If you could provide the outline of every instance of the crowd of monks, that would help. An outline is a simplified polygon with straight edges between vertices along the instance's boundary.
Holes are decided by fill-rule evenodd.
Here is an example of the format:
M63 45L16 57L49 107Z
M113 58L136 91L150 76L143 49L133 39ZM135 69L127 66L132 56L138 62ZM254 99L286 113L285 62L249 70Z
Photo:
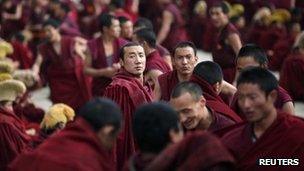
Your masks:
M304 139L301 135L304 128L304 120L295 112L294 101L304 101L304 31L304 3L299 0L255 0L251 1L241 0L147 0L143 1L137 0L2 0L0 6L0 170L21 171L67 171L71 170L84 171L191 170L304 170ZM30 101L32 91L49 86L52 105L46 112ZM198 48L211 53L213 60L200 62L197 53ZM279 79L272 73L279 72Z

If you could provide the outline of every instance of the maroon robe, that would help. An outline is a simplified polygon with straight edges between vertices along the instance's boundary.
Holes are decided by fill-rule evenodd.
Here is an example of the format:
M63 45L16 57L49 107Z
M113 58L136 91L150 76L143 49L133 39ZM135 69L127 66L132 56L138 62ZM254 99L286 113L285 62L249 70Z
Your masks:
M215 45L212 49L212 54L214 62L218 63L221 67L223 71L224 80L225 80L230 83L234 82L235 76L235 63L236 55L231 45L230 46L227 42L228 35L235 34L239 35L238 31L234 25L230 23L228 23L219 33L217 37L217 40Z
M304 101L304 83L303 79L304 69L304 55L299 53L295 53L286 59L283 65L280 75L280 85L287 90L294 100L297 100Z
M131 157L130 157L129 161L125 163L123 170L124 171L132 171L136 170L140 171L145 169L155 158L158 155L153 155L149 154L149 156L148 156L144 154L139 152L140 153L137 153Z
M138 106L142 104L152 102L151 90L146 87L142 85L138 79L123 69L123 70L114 76L111 84L107 87L105 91L104 96L112 100L118 104L121 108L123 114L124 122L121 133L118 136L116 152L118 170L121 170L124 164L132 154L134 154L136 147L132 131L132 126L133 114Z
M157 156L155 160L147 167L146 171L158 171L177 170L182 171L189 170L211 170L216 168L220 166L227 168L233 166L234 161L232 156L218 139L212 135L204 131L199 131L186 136L181 142L169 146Z
M286 102L292 102L293 100L290 96L286 90L279 86L277 89L278 95L276 100L274 104L275 108L278 110L282 110L283 106ZM238 93L236 92L230 105L230 108L234 111L244 120L246 120L246 118L245 116L242 112L239 106L238 105Z
M270 26L266 31L262 32L262 34L260 38L259 43L258 45L264 49L265 50L272 50L274 45L278 40L283 39L285 38L287 34L286 29L285 27L281 28L279 28L275 26Z
M1 148L0 157L0 170L1 170L5 171L9 163L15 159L20 153L27 151L31 149L30 145L31 141L30 137L25 133L25 128L20 118L19 118L12 112L0 107L0 150Z
M170 57L170 52L164 47L160 45L158 45L157 43L156 48L162 58L164 58L164 57L169 55Z
M211 111L212 118L213 120L211 124L208 129L208 131L212 132L213 133L217 132L222 129L230 126L235 125L233 124L237 123L228 117L209 108L209 111Z
M75 55L74 48L74 39L69 37L62 37L61 42L61 53L59 56L54 49L51 43L42 44L39 49L41 54L43 57L43 62L42 69L46 70L46 77L50 87L51 99L53 103L64 103L70 106L75 110L77 110L85 103L91 98L90 86L90 82L89 78L84 75L83 69L84 65L84 61L80 57Z
M174 19L172 24L171 25L170 30L166 38L165 39L162 43L163 46L167 48L170 52L173 50L177 43L178 43L181 41L186 41L188 38L185 26L185 22L183 18L181 13L176 5L172 3L170 3L166 5L164 9L172 14Z
M302 135L302 131L304 128L304 121L301 119L291 115L283 113L278 113L277 118L267 130L263 133L261 137L257 139L254 144L252 140L253 134L252 128L253 130L252 124L246 123L235 126L226 133L221 139L225 145L234 156L237 161L237 170L242 170L304 170L304 164L301 162L304 161L304 138ZM279 166L277 162L276 166L258 166L259 159L299 159L299 166Z
M231 110L229 106L224 103L224 102L219 95L216 94L211 85L204 80L194 75L192 75L190 81L191 81L198 84L201 88L203 92L203 96L205 97L206 101L206 105L218 113L220 113L231 119L236 122L240 122L243 120L232 110Z
M113 66L107 63L103 41L101 37L98 38L94 39L93 39L88 42L88 46L90 50L92 57L92 67L96 69L102 69ZM103 96L106 87L110 84L112 80L111 78L103 77L95 77L93 78L92 87L92 95L95 96ZM119 49L127 42L123 39L115 39L113 43L114 50L113 53L112 59L112 63L116 63L119 62Z
M14 50L13 54L12 54L8 57L10 58L14 61L20 62L19 63L19 69L30 69L32 66L34 62L34 60L33 55L31 51L28 47L24 45L20 42L16 41L15 41L11 42L11 43Z
M169 101L170 100L171 92L174 88L179 82L176 69L172 71L168 72L163 74L158 77L159 84L160 86L161 96L160 100L167 101Z
M162 72L162 73L166 73L172 70L170 68L169 66L160 55L158 51L156 50L151 53L147 55L146 67L145 72L147 72L151 70L158 70Z
M83 119L79 117L74 123L72 123L59 133L51 137L37 148L35 151L28 153L23 154L18 157L10 166L12 171L36 171L40 170L49 171L75 171L73 170L82 171L115 171L115 163L113 162L113 158L111 150L107 150L102 146L100 141L93 129L88 122Z

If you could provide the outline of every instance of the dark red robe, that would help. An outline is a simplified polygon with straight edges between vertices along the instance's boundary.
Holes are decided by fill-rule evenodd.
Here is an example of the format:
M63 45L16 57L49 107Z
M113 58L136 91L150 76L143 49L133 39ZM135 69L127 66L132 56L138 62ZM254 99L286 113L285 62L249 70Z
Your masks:
M297 100L304 101L304 83L303 79L304 69L304 55L299 53L294 53L286 59L283 65L280 75L280 85L287 90L294 100Z
M277 119L273 122L271 126L265 131L261 137L257 139L254 144L252 140L253 135L252 128L253 130L252 124L245 123L235 126L222 137L221 140L233 155L237 162L237 170L242 170L304 170L304 165L302 161L304 161L304 138L302 135L304 127L304 121L301 119L291 115L283 113L278 113ZM299 166L279 166L278 162L275 166L258 166L259 159L299 159Z
M113 65L108 65L105 53L105 51L102 38L100 36L99 38L93 39L88 42L88 46L90 50L92 57L92 67L96 69L103 69L111 66ZM112 80L111 78L103 77L95 77L93 78L92 87L92 95L95 96L102 96L106 87L110 84ZM116 63L119 62L119 50L126 42L125 40L121 39L115 39L113 43L114 50L113 53L112 59L112 63Z
M162 46L157 44L156 47L157 50L162 58L164 58L166 56L170 55L170 53L166 48Z
M34 62L34 60L33 55L31 51L28 47L24 45L20 42L16 41L12 41L11 43L14 50L13 53L8 57L15 61L19 62L19 69L27 69L31 68Z
M234 34L240 35L238 31L234 25L230 23L229 23L218 33L217 38L217 40L212 49L212 54L214 62L218 63L221 67L223 71L224 80L230 83L234 82L235 76L235 63L236 55L232 47L232 46L227 43L227 39L229 35Z
M106 150L102 145L99 139L88 122L83 119L79 117L74 123L72 123L59 133L51 137L37 148L34 152L27 153L20 155L10 166L11 171L36 171L40 170L47 171L76 171L86 171L90 170L95 171L115 171L115 165L111 151L112 150Z
M293 100L290 96L286 90L279 86L277 89L278 95L276 100L274 104L277 110L282 110L284 104L287 102L293 101ZM244 114L242 112L239 106L238 105L238 93L236 92L230 105L230 108L234 111L244 120L246 120L246 118Z
M233 166L234 160L232 156L218 139L212 135L204 131L199 131L186 136L181 142L169 146L157 156L155 160L147 167L146 171L157 171L178 170L182 171L187 170L210 170L223 166L221 167L227 168Z
M75 55L74 48L74 39L69 37L62 37L61 44L61 53L59 56L54 49L51 43L47 43L43 44L39 47L40 52L43 57L42 71L46 72L46 77L49 84L51 95L51 99L53 103L64 103L70 106L74 109L77 110L85 103L91 98L90 83L89 78L84 75L83 69L84 65L84 61L80 57Z
M118 170L122 169L124 164L132 154L134 154L136 147L132 131L132 126L133 114L138 106L142 104L152 102L151 89L145 86L143 86L141 82L132 75L123 69L122 71L113 77L113 80L109 86L105 90L104 96L112 100L118 104L121 108L123 115L124 120L122 130L118 137L117 144L116 153Z
M147 55L146 67L145 72L147 72L151 70L158 70L162 72L162 73L166 73L170 71L171 70L169 66L160 55L158 51L156 49L155 51Z
M143 170L154 160L157 155L156 154L154 155L149 154L149 156L146 155L140 152L135 154L131 157L130 157L129 161L126 162L124 166L123 171L130 171L139 170Z
M12 111L8 111L8 110L1 107L0 108L0 161L0 169L1 171L5 171L9 163L15 159L20 153L27 151L31 149L31 144L30 146L31 141L30 137L25 133L25 128L23 123L21 119L16 116Z
M169 101L170 100L171 92L174 88L179 82L176 69L172 71L168 72L163 74L158 77L159 84L160 86L161 96L160 100L167 101Z
M221 98L219 95L217 95L212 86L204 80L194 75L192 75L190 81L191 81L198 84L201 88L203 92L203 96L205 97L206 101L206 105L218 113L219 113L231 119L236 122L240 122L243 120L232 110L231 110L229 106L225 104L225 103Z

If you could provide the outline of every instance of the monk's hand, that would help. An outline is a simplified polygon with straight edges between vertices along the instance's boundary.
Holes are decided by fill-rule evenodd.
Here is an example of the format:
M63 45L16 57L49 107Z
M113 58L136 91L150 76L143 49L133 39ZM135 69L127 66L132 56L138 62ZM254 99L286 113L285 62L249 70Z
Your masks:
M111 66L117 71L119 71L121 67L120 63L115 63Z
M117 70L113 67L107 67L105 73L104 71L104 76L110 78L112 78L117 72Z
M80 56L83 60L85 59L88 53L87 40L86 40L83 38L79 37L75 37L75 46L74 44L75 53Z

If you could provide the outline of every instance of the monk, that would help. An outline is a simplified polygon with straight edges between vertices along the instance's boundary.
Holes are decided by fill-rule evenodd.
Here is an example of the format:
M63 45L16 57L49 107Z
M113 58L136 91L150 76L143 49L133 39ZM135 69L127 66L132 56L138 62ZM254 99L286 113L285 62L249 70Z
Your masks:
M304 128L304 120L283 112L277 111L274 104L278 95L278 82L273 74L265 68L257 67L252 67L242 71L237 81L238 95L238 103L248 122L231 127L230 129L221 139L225 145L233 155L237 162L237 170L303 170L304 168L303 162L304 158L303 154L304 150L304 139L302 135L302 131ZM291 160L287 165L285 164L287 160ZM271 167L269 164L269 160L271 160ZM263 162L268 159L268 162Z
M214 62L218 63L221 67L223 71L224 78L228 83L232 83L234 81L235 73L235 63L234 63L236 55L241 47L242 47L242 45L238 30L229 22L229 16L228 18L229 9L226 3L222 2L213 5L210 9L210 13L211 19L215 27L219 30L216 43L212 49L212 54Z
M10 166L10 170L15 171L49 171L53 170L60 171L66 171L70 170L85 171L89 170L96 171L115 171L115 164L111 150L121 127L121 114L118 105L107 99L96 98L85 104L79 113L79 117L72 123L59 133L51 137L32 152L20 155Z
M164 73L171 71L170 67L164 60L160 55L156 48L156 36L152 30L148 29L142 29L134 33L133 39L136 43L137 42L143 46L146 56L146 67L144 75L145 79L145 82L149 82L148 83L155 91L154 90L155 93L159 92L159 87L157 83L158 81L158 77Z
M120 63L122 67L121 71L113 77L113 80L109 86L105 90L104 96L116 102L120 107L122 111L124 120L124 125L121 132L118 137L116 151L117 158L118 170L121 170L126 160L136 151L136 146L131 129L132 127L133 114L136 108L137 107L142 104L151 102L153 100L151 88L144 85L143 71L145 70L146 58L144 50L140 45L136 43L130 42L123 46L121 49L119 57L120 57Z
M51 96L52 103L64 103L72 107L76 111L86 102L91 98L90 85L89 79L83 74L84 60L83 61L84 56L83 52L85 49L83 47L86 41L80 38L73 38L69 37L61 36L58 29L59 24L52 20L48 20L44 25L44 28L47 34L48 41L45 43L40 45L39 50L40 55L38 57L37 61L42 58L42 64L41 68L49 84Z
M4 78L2 74L0 81L0 146L1 150L0 155L0 170L6 170L9 163L12 161L20 154L31 149L31 139L26 133L24 124L20 118L16 115L13 109L13 103L21 94L25 93L26 89L25 85L20 81L14 80L8 77Z
M120 37L122 37L122 38L130 41L132 40L133 30L133 24L131 20L127 18L122 16L123 17L118 17L120 25L121 31Z
M304 34L302 33L299 37L298 45L297 46L294 52L290 54L290 56L284 61L282 69L280 75L280 85L288 91L294 100L303 101L304 101L304 93L303 89L304 83L302 78L304 71L304 42Z
M189 81L193 71L194 67L197 62L198 58L196 54L197 50L195 46L192 42L185 41L177 44L177 45L172 52L173 55L172 62L174 66L175 67L173 71L168 72L158 77L158 81L160 88L159 97L160 95L160 100L169 101L172 89L180 82L187 81Z
M197 170L204 171L217 170L226 171L230 171L234 170L234 160L232 156L220 141L213 135L207 132L196 132L189 134L179 143L170 145L157 156L146 169L146 171L156 171L179 170L183 171L187 170L192 171Z
M186 31L184 18L183 18L181 13L177 6L176 6L172 0L159 0L157 1L161 7L163 12L162 11L161 25L160 29L157 34L157 43L161 44L165 47L171 52L178 42L187 40L188 36Z
M119 39L120 31L119 20L113 16L109 14L102 14L99 20L100 24L100 30L102 34L100 37L93 39L88 42L89 54L91 55L87 55L85 61L85 66L84 71L86 75L93 77L92 86L92 96L103 96L104 91L107 85L109 85L112 80L111 79L119 70L120 68L118 55L119 49L125 42L123 39Z
M237 57L236 62L236 68L237 72L236 74L236 78L238 78L239 73L244 69L251 66L259 66L263 68L268 68L268 61L267 56L263 49L256 45L252 44L249 44L242 47ZM293 102L290 96L286 90L279 86L277 88L278 96L276 99L274 106L279 110L285 111L287 113L294 114L294 107ZM236 93L232 101L230 106L241 118L245 119L245 117L239 107L237 101L238 97L238 93Z
M202 62L195 66L193 73L190 79L190 81L198 84L202 90L203 91L203 95L206 99L206 102L207 106L219 113L220 113L233 120L236 122L240 122L242 119L232 110L229 107L222 99L219 95L221 92L226 93L230 92L231 87L234 88L234 87L225 81L223 80L223 76L222 71L219 65L213 62L209 61L204 61L206 62Z
M133 132L140 151L133 155L130 159L126 164L124 170L144 170L162 150L172 143L176 143L182 140L183 136L183 131L179 123L177 113L167 104L158 102L144 105L136 110L134 114Z
M202 89L195 83L187 82L183 82L176 85L172 92L170 101L170 105L177 111L180 119L180 121L183 126L187 131L202 130L207 130L211 132L215 132L221 129L235 124L235 121L224 115L215 111L211 108L206 105L206 100L203 95Z

